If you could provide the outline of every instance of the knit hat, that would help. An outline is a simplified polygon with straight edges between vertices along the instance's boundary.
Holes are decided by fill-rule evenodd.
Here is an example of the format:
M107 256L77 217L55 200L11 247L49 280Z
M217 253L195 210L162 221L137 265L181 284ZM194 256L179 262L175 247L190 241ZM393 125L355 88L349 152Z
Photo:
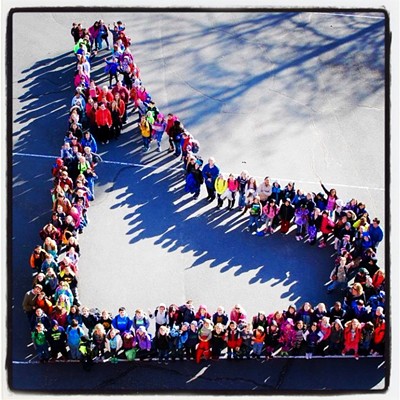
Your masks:
M194 320L189 324L196 326L197 328L198 324L196 320L195 320Z
M287 321L287 323L291 325L292 326L294 326L294 323L292 318L288 318Z
M189 326L191 325L187 322L183 322L182 326L190 327Z
M350 222L346 222L345 225L345 227L347 227L351 228L351 223Z
M51 322L51 325L52 327L57 326L59 325L57 320L53 319Z

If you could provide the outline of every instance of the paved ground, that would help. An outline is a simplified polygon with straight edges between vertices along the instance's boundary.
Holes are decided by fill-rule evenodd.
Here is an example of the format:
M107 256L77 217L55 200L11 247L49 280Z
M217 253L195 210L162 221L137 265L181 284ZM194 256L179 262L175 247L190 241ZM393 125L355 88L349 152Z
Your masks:
M238 173L244 168L258 178L268 175L285 185L291 179L302 189L318 191L318 179L335 188L343 199L355 197L366 202L371 215L384 217L385 162L384 151L384 20L382 14L274 13L238 13L134 14L92 14L81 14L79 18L86 27L99 17L110 23L120 17L126 23L134 41L133 50L146 86L164 113L173 112L179 115L189 130L200 140L202 157L214 156L224 172ZM271 312L295 304L324 302L330 306L336 298L326 295L324 287L332 265L332 250L313 248L295 241L293 236L260 238L241 231L247 221L235 212L217 211L202 200L193 203L183 191L182 172L179 163L165 152L141 155L135 115L131 115L121 140L100 148L105 162L99 166L95 201L90 211L91 223L80 239L83 251L80 274L81 299L85 304L114 312L123 304L132 313L136 307L153 308L160 302L180 304L191 297L195 304L205 303L213 311L220 303L229 309L237 302L242 303L251 315L262 309ZM30 281L27 259L38 238L37 233L49 216L51 159L43 157L57 155L66 126L66 112L71 96L72 64L70 26L77 14L59 13L40 14L43 30L34 29L38 15L27 13L14 15L13 32L17 45L13 47L13 204L12 325L18 328L13 335L12 360L21 361L27 356L28 331L19 305ZM349 388L357 390L382 387L384 376L375 361L361 364L365 374L375 376ZM307 378L297 375L293 387L282 369L283 389L303 390ZM27 367L15 366L12 383L19 388L32 387L30 379L26 386L18 379ZM334 370L336 361L315 361L319 368ZM102 59L98 57L94 64L95 71L103 71ZM379 251L380 263L384 267L385 255L383 247ZM50 46L46 38L50 33L53 39Z

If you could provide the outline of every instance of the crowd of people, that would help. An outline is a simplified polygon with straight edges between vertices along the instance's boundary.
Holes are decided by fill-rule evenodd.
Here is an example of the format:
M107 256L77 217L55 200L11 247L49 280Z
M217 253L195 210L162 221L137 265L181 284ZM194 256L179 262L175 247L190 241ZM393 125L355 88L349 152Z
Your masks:
M385 350L385 273L378 265L377 250L384 237L379 218L371 218L364 203L355 199L343 202L334 189L328 189L321 183L321 193L305 193L292 182L283 187L266 176L260 184L244 170L239 176L225 176L212 156L205 165L199 153L200 143L187 131L179 117L171 113L164 117L140 80L140 73L130 49L132 40L127 35L125 25L121 20L107 26L101 19L87 29L75 22L72 27L76 68L74 79L74 92L68 117L68 127L58 156L51 170L54 182L51 192L52 204L51 217L39 233L42 243L35 246L29 260L33 275L32 288L25 294L22 305L30 327L32 340L40 361L81 360L88 366L94 361L143 360L157 359L159 363L187 359L200 363L202 359L217 359L271 358L282 356L344 355L353 353L356 359L361 355L383 355ZM98 153L98 142L107 145L111 139L118 139L128 118L128 105L132 105L134 113L138 113L138 126L143 142L143 152L149 152L151 142L156 142L156 151L161 151L162 138L166 133L169 143L168 151L181 162L185 172L185 189L196 201L204 184L208 202L216 202L216 208L222 208L226 199L228 211L236 208L241 215L248 214L247 230L261 237L279 233L286 236L295 227L295 240L320 247L332 246L336 253L327 291L335 294L341 299L330 306L320 303L313 307L308 301L299 307L291 305L285 310L261 311L251 317L239 303L228 312L222 306L210 311L205 304L195 307L191 299L182 305L161 303L153 310L136 309L132 317L122 305L114 316L110 311L81 306L78 289L80 248L79 237L89 224L88 211L95 198L96 167L102 160ZM109 75L109 85L99 87L91 75L91 61L103 48L111 52L110 58L105 57L105 73ZM112 36L112 47L108 42L110 32Z

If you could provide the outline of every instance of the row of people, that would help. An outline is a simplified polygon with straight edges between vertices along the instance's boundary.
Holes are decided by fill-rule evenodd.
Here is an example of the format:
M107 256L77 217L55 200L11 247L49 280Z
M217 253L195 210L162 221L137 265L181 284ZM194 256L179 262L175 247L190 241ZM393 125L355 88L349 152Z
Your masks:
M84 307L81 315L75 306L65 323L57 319L52 320L42 313L36 319L31 337L39 342L41 360L54 359L86 359L101 361L108 359L113 362L123 359L134 360L137 356L140 360L157 357L159 362L166 362L170 359L194 359L198 363L204 358L218 359L226 355L227 359L259 358L264 357L269 359L278 356L304 356L309 359L314 355L345 355L352 352L357 360L360 355L384 355L385 319L383 307L378 306L370 318L362 320L342 308L340 302L336 302L328 311L322 302L314 308L306 301L298 310L292 304L286 311L267 314L261 311L252 318L248 318L244 309L238 303L228 315L221 305L212 316L202 304L196 313L190 300L180 307L173 304L167 309L165 304L161 304L152 312L147 315L140 309L136 310L133 318L128 317L125 307L121 307L114 318L105 310L99 316ZM155 319L155 333L150 333L150 319ZM79 349L83 346L84 355Z

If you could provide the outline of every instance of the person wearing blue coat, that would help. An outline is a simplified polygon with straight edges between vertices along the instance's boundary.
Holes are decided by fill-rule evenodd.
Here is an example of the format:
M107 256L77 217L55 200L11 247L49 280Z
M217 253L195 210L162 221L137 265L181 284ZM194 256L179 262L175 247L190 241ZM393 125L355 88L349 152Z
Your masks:
M119 314L114 317L112 321L112 326L117 329L123 334L124 332L128 332L132 327L132 321L127 314L126 311L125 307L120 307L119 310Z
M80 142L82 147L83 148L88 146L89 147L90 147L92 153L97 153L97 143L93 135L88 131L87 130L84 134L84 135Z
M375 248L375 250L376 250L379 244L383 239L383 231L381 227L380 226L380 221L378 218L374 218L372 222L369 226L368 231L371 242L371 247Z
M215 181L218 176L219 176L220 172L220 168L215 164L215 160L214 157L210 157L207 164L204 166L202 172L208 195L207 198L208 201L211 202L216 198L215 189Z

